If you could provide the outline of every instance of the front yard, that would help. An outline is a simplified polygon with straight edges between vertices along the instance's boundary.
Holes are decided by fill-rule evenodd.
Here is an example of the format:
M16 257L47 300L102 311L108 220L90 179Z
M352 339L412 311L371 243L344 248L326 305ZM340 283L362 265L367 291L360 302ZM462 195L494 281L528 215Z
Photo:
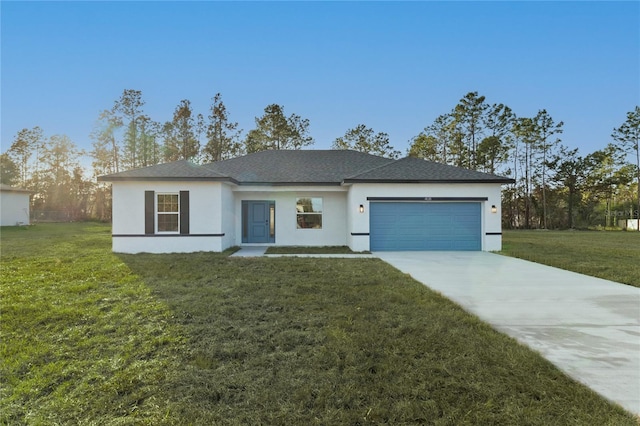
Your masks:
M0 323L0 424L282 424L422 424L637 425L633 417L570 379L538 355L496 331L432 291L377 259L228 258L226 254L158 255L115 255L110 252L110 227L97 224L40 225L27 229L2 229Z
M640 287L640 232L606 231L555 231L533 230L527 231L519 230L517 231L504 231L503 236L503 248L502 253L508 255L580 273Z

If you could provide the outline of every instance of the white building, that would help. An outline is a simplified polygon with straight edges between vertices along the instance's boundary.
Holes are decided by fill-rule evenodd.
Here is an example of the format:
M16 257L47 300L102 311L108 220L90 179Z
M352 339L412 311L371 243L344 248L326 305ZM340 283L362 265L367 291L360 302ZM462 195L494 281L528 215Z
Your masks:
M479 250L492 251L501 249L501 185L513 181L507 178L409 157L395 160L349 150L271 150L204 165L180 161L103 176L98 180L113 182L113 251L129 253L148 252L160 253L175 252L220 251L235 245L327 246L346 245L355 251L414 250Z
M24 189L12 187L8 185L0 184L0 226L9 226L28 225L30 222L30 191Z

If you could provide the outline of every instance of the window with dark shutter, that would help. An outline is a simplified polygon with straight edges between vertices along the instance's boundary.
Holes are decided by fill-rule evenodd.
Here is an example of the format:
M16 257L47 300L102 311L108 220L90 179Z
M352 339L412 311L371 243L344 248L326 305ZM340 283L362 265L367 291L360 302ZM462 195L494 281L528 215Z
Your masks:
M145 234L154 234L158 233L167 234L175 234L186 235L190 234L189 191L179 191L179 193L156 193L153 191L145 191Z

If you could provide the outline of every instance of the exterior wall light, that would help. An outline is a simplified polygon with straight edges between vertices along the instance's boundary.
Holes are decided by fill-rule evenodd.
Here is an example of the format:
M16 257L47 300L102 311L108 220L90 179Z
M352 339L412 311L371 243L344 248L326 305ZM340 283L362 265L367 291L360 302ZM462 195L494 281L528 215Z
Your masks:
M364 213L365 209L364 210L364 206L365 205L361 204L359 206L359 211L360 213Z
M497 214L497 209L496 205L492 205L491 208L491 212L495 214L496 212Z

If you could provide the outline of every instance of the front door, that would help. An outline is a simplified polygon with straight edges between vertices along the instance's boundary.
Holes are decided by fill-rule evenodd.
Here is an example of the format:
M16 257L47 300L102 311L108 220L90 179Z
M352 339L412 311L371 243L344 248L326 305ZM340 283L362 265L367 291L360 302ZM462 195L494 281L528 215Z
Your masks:
M242 243L271 243L275 242L275 203L272 201L242 201L243 218L243 222L242 226L243 230Z

